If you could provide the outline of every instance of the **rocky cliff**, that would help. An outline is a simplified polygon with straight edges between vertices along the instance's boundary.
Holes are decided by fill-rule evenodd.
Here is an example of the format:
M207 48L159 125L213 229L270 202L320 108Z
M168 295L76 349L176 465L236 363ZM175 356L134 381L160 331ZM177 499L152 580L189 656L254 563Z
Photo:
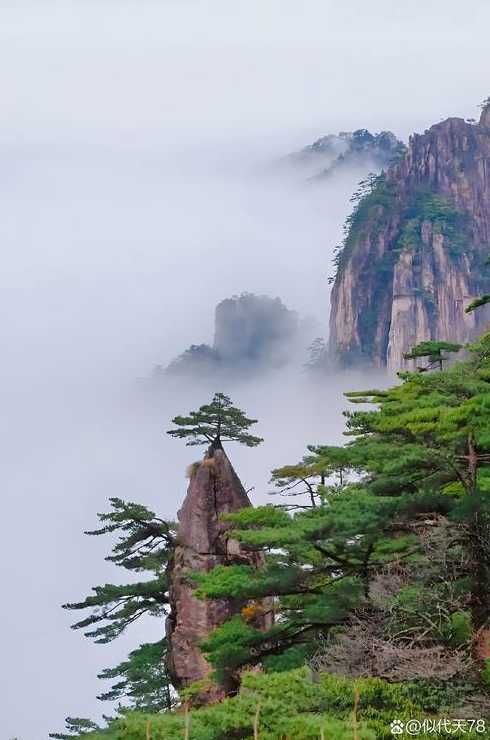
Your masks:
M406 151L405 145L390 131L383 131L379 133L372 133L366 129L362 128L351 132L344 132L323 136L310 145L289 155L283 163L297 169L311 179L320 180L330 177L345 170L353 169L368 172L373 170L378 171L387 166L396 158Z
M257 567L262 563L259 555L244 551L238 542L229 537L226 524L219 520L222 514L232 513L251 505L247 495L225 452L219 445L213 444L206 454L202 462L194 464L190 471L190 481L186 498L178 514L179 526L174 561L171 568L171 582L170 593L171 613L167 622L167 634L170 646L169 668L175 685L180 688L207 677L211 670L198 645L208 634L232 615L238 613L243 605L232 598L201 600L195 597L188 577L191 572L207 572L218 565L241 563ZM211 682L199 699L204 702L215 700L234 688L234 679L230 676L230 685L222 688L216 686ZM270 626L270 617L260 617L255 627L262 628Z
M342 364L364 361L369 364L397 370L406 365L402 354L419 341L433 339L466 342L489 324L490 310L486 309L467 315L463 310L474 297L490 290L490 267L485 266L490 250L490 105L486 104L478 123L452 118L435 125L423 134L411 137L407 153L380 176L371 178L363 185L353 212L346 225L345 239L337 256L337 270L331 300L330 331L330 353Z
M215 312L215 333L213 346L206 344L193 345L169 364L164 375L200 377L206 375L248 373L284 366L290 360L299 330L299 321L296 312L288 309L279 298L271 298L267 296L244 293L221 301L217 306Z

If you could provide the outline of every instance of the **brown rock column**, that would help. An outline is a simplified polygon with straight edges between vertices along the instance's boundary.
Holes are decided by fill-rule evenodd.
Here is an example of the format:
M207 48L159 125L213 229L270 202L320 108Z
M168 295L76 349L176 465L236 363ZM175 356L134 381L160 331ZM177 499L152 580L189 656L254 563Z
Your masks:
M243 605L230 598L201 600L193 596L193 588L184 580L190 571L208 572L217 565L239 562L260 566L261 558L257 554L244 551L240 544L227 536L227 525L220 521L221 514L238 512L241 508L252 505L224 450L218 444L210 447L202 462L192 466L188 491L182 507L178 513L179 526L174 561L172 568L170 593L171 613L167 621L167 630L170 646L169 668L176 687L184 687L207 676L212 669L197 645L212 631L232 615L238 613ZM218 699L235 687L230 685L222 688L214 686L201 699L206 702Z

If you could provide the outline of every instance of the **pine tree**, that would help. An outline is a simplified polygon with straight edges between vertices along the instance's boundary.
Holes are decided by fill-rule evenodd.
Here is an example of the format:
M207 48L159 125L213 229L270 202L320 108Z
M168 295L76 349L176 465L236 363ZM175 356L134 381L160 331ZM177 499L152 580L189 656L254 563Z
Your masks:
M150 573L152 578L121 585L107 584L93 588L94 593L83 601L65 604L63 608L74 610L91 609L91 615L72 625L73 629L95 628L84 633L98 643L108 643L121 635L127 627L145 615L163 618L168 612L168 582L167 571L174 552L176 527L174 523L160 518L144 506L114 497L110 499L111 512L98 514L102 527L85 533L92 536L117 533L119 537L106 559L133 573ZM98 696L100 700L126 700L126 707L119 705L118 712L124 713L128 707L149 711L169 710L173 704L172 686L164 662L168 642L164 639L156 643L142 645L130 653L127 660L114 667L102 671L98 678L116 680L110 690ZM55 740L68 740L102 729L90 719L66 718L66 733L53 733L49 736Z
M117 532L121 535L107 559L131 572L151 572L153 578L121 585L107 584L93 588L94 593L81 602L67 603L62 607L71 610L92 609L92 614L73 625L72 629L83 629L97 625L95 629L84 633L99 643L107 643L118 637L131 624L144 615L161 616L166 613L168 604L168 586L166 569L173 552L175 540L175 525L157 517L143 505L125 502L117 498L110 498L113 511L98 515L103 525L100 529L85 533L94 536Z
M233 405L231 399L222 393L216 393L210 404L203 405L196 411L191 411L188 416L177 416L171 421L178 427L167 432L171 436L188 440L186 445L202 445L211 444L215 447L219 447L224 441L235 441L250 447L254 447L260 444L263 440L248 433L249 428L258 422L256 420L247 418L243 411Z
M490 294L487 293L477 298L470 303L465 310L466 313L470 313L479 308L490 303ZM483 111L487 110L490 106L490 97L484 100L480 106ZM487 266L490 265L490 254L486 259L484 264Z
M91 720L84 718L75 718L67 717L65 720L65 732L61 733L49 733L49 737L55 740L73 740L73 738L81 737L85 735L88 735L102 729L99 725Z
M437 611L432 619L442 620L437 631L428 631L426 614L414 611L414 629L431 641L453 641L487 626L490 618L490 334L468 348L472 357L438 373L400 373L402 383L390 389L348 393L349 401L360 404L374 404L374 409L347 413L347 435L353 438L342 450L342 467L359 471L361 479L346 484L335 497L319 497L317 506L293 514L269 505L226 517L232 526L230 534L249 549L262 551L266 565L257 571L238 565L218 568L199 578L198 594L204 598L219 598L226 594L241 599L273 598L278 619L272 629L262 634L242 617L235 617L211 635L204 646L218 673L239 669L243 664L260 662L267 667L289 660L303 660L318 642L319 637L348 624L355 612L371 609L371 585L374 577L391 564L403 562L415 590L415 604L425 599L426 610L431 608L429 594L438 595L435 604L444 605L444 617ZM444 561L452 564L447 573L424 552L424 542L414 530L414 521L446 521L445 530L453 532L444 552ZM274 472L278 482L294 486L297 480L310 482L306 474L325 475L325 469L309 467L306 457L299 466L287 466ZM338 460L339 448L316 448L315 452L326 450ZM409 593L402 590L399 604L401 610ZM467 620L465 605L471 607L471 624Z
M490 618L490 462L490 364L489 360L490 336L485 334L478 342L468 347L472 354L471 359L436 374L401 373L403 384L385 392L349 393L350 400L377 404L379 410L374 412L358 412L348 415L348 429L357 439L355 446L358 455L363 456L365 469L372 473L369 489L381 495L388 495L402 487L408 491L456 491L461 497L454 515L459 515L467 528L466 542L471 564L473 622L477 629Z
M275 484L279 491L274 493L287 497L308 496L311 506L316 506L326 495L341 491L346 482L348 473L353 470L351 453L342 447L309 445L307 449L309 454L305 455L299 463L292 465L286 465L272 470L270 482ZM305 504L287 504L286 508L305 508ZM333 477L334 481L328 484L328 480Z
M437 368L443 370L443 363L450 359L442 353L453 353L457 352L462 348L461 344L454 343L443 341L424 341L414 346L409 352L404 354L404 359L412 359L427 358L427 365L424 367L417 367L418 372L423 372Z
M132 708L147 712L158 712L171 710L175 702L172 692L170 679L166 667L167 640L163 639L155 643L147 643L140 645L137 649L130 652L127 659L113 668L103 670L98 677L102 679L112 680L116 679L109 691L103 693L96 698L105 701L114 701L124 699L128 701L128 705Z
M320 636L345 623L353 612L369 602L371 580L376 569L412 556L417 550L413 536L403 530L403 522L410 521L416 508L410 497L379 497L366 492L356 484L351 484L326 504L290 515L277 507L267 506L243 511L225 518L232 524L231 535L242 543L247 549L260 551L265 557L265 567L256 570L240 565L215 568L207 574L195 578L199 584L197 594L203 598L220 598L226 595L241 599L255 600L273 596L275 603L275 611L279 618L271 629L261 633L243 617L234 617L213 633L204 643L204 648L219 677L246 664L260 663L273 669L279 657L288 668L302 663L307 655L315 651ZM434 496L424 507L433 510ZM418 500L416 505L423 511L424 503Z
M470 313L479 308L490 303L490 294L483 294L483 295L471 302L465 310L466 313Z

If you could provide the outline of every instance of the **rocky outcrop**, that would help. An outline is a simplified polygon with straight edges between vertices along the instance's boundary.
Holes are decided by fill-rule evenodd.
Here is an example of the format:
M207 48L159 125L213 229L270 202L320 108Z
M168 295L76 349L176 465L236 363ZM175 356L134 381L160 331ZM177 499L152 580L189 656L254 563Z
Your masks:
M227 525L219 519L222 514L233 513L251 505L250 501L226 454L220 445L212 445L202 461L191 466L188 492L178 516L179 523L176 549L170 571L170 596L171 612L167 622L167 633L170 647L169 668L175 686L180 688L207 677L211 669L199 646L201 641L233 614L239 613L244 604L230 598L201 600L195 597L188 577L191 572L208 572L219 564L242 563L259 567L262 561L259 555L245 551L239 543L229 537ZM237 686L230 676L230 684L219 687L212 683L204 690L200 700L206 702L219 698ZM256 627L267 628L271 623L271 617L260 617Z
M267 296L244 293L221 301L217 306L215 312L215 330L214 343L212 347L206 344L193 345L168 365L164 375L200 377L206 375L247 373L284 366L290 359L293 351L293 345L298 336L299 323L297 314L286 307L278 297L274 299Z
M344 132L323 136L310 145L289 155L283 164L288 164L313 179L323 179L349 169L364 169L366 173L374 170L378 171L385 167L404 153L406 149L405 145L390 131L383 131L379 133L373 133L364 128L349 132Z
M369 364L397 370L408 364L402 355L418 342L431 339L466 342L486 327L490 319L488 307L468 315L463 310L477 295L490 290L490 268L484 265L490 252L490 107L486 106L478 123L451 118L434 126L423 134L411 137L407 154L378 178L374 178L350 217L344 245L338 256L338 267L331 299L330 334L330 353L344 364L363 361Z
M290 357L292 343L296 338L298 330L298 317L296 312L289 310L279 298L244 293L224 300L216 306L214 348L225 365L232 366L253 367L270 366L277 367L286 363Z

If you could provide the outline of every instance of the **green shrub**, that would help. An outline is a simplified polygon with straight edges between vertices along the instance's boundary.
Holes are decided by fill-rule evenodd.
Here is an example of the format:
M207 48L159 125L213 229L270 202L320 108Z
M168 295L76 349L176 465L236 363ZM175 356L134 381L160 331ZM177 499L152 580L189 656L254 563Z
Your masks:
M489 689L490 689L490 659L486 659L485 661L485 665L484 669L480 672L480 679L483 685Z
M266 674L249 673L244 675L240 694L205 708L190 710L188 719L190 723L189 740L215 740L252 739L254 719L258 711L259 737L263 740L280 740L287 738L298 740L319 740L323 729L325 739L353 740L353 712L356 690L359 696L356 717L359 740L377 740L391 737L390 724L393 718L406 719L417 716L417 709L401 686L373 678L356 680L324 674L314 681L308 668L302 668L286 672ZM107 730L91 737L93 740L146 740L147 734L154 740L180 740L184 737L185 713L182 711L152 715L130 712L126 717L112 722Z
M451 681L439 681L423 679L418 680L409 682L404 685L404 691L409 699L415 704L428 713L447 714L462 704L466 695L472 695L475 691L475 685Z
M456 611L450 615L448 622L444 628L444 635L447 641L451 646L456 647L462 646L471 639L472 633L471 617L469 613L461 611Z

